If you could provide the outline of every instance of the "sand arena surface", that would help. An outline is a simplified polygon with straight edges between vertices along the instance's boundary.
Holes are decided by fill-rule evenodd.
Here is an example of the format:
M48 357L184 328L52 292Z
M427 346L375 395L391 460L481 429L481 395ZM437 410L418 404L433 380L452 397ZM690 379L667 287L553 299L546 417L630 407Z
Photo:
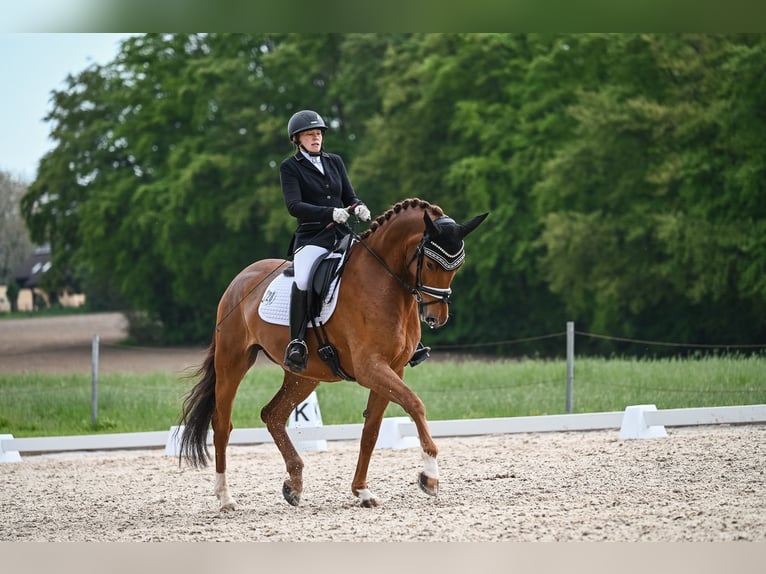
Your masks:
M24 456L18 464L0 464L0 541L554 541L766 541L766 425L718 426L668 429L668 438L620 442L617 431L524 434L438 439L441 480L439 497L431 498L419 491L416 477L422 466L418 449L375 451L369 470L370 487L383 504L373 509L361 508L349 490L358 452L355 442L329 442L327 451L304 453L305 490L300 507L290 507L280 495L286 472L274 444L229 447L229 486L240 507L237 512L221 514L213 493L214 471L185 468L161 450ZM82 316L72 325L67 317L45 320L36 340L30 325L0 321L0 372L82 370L77 360L85 360L85 371L89 370L92 329L100 320L101 337L117 341L121 336L119 316L107 314L89 320ZM110 363L109 370L156 370L164 358L166 370L179 371L202 359L202 349L180 349L175 352L148 350L142 360L137 349L124 363ZM76 359L84 342L84 359Z

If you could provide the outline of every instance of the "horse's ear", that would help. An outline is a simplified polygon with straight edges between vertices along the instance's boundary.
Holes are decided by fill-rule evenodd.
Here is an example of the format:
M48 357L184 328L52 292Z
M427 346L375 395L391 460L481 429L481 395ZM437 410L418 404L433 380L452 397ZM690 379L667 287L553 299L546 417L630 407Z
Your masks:
M464 223L460 226L462 230L463 237L467 236L470 233L477 227L486 219L490 212L488 212L481 215L477 216L470 220Z
M431 237L435 237L439 235L439 231L438 229L429 216L427 212L424 212L424 218L426 231L426 235Z

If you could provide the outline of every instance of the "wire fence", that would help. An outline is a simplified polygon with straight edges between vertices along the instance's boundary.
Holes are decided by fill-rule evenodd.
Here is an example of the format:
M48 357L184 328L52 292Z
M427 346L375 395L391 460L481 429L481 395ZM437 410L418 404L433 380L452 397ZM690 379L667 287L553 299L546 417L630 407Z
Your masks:
M556 377L518 380L512 377L503 385L483 385L474 392L496 393L493 399L505 391L517 395L523 393L564 397L566 413L574 412L575 366L584 363L590 367L584 371L579 370L576 378L578 395L585 398L585 404L596 404L598 394L622 395L629 402L665 402L667 408L685 405L694 400L702 406L708 403L766 403L766 355L759 352L766 349L766 344L717 343L693 343L651 340L618 336L575 330L573 322L568 322L567 330L542 335L467 344L433 345L433 351L469 355L483 348L492 349L505 348L554 339L562 339L562 351L566 349L566 374ZM672 349L719 350L740 360L748 354L764 359L748 374L726 372L736 370L734 363L715 366L715 372L701 373L697 371L708 368L709 364L702 365L696 372L688 361L684 372L672 372L661 360L671 361L679 355L670 353L654 363L654 372L648 377L634 376L628 380L608 379L609 375L604 373L607 363L579 356L575 364L575 336L580 342L582 338ZM469 394L456 389L424 390L423 395L445 393ZM641 369L650 370L653 363L643 359ZM715 356L706 353L698 358ZM742 378L748 379L743 387Z
M766 343L755 344L723 343L716 344L704 343L693 343L658 341L632 338L601 334L575 330L575 335L588 338L652 346L676 348L737 350L742 349L749 350L766 349ZM543 335L468 344L440 344L433 347L433 351L455 351L485 348L493 348L559 338L564 339L567 334L566 330Z
M428 383L429 372L436 372L437 359L429 362L435 366L406 371L405 378L429 407L429 411L452 408L446 417L461 418L452 411L459 406L466 412L490 412L492 416L509 416L566 412L596 412L619 409L631 404L657 403L662 408L681 408L691 406L717 406L766 403L766 354L758 352L766 349L766 344L695 344L630 338L575 330L571 322L566 330L542 335L470 344L433 346L436 354L444 351L469 355L469 361L448 362L441 380L463 376L471 382ZM730 362L719 356L715 361L674 361L672 357L655 360L576 357L577 342L584 338L599 339L672 348L724 349L735 354ZM505 359L486 361L476 351L484 347L512 346L556 339L562 340L562 349L572 350L566 361L554 360ZM76 398L85 400L90 389L83 387L74 392L66 380L70 375L61 376L57 383L45 382L22 387L14 386L3 389L3 396L10 402L27 395L53 401ZM176 375L173 386L154 383L145 384L139 376L130 382L130 392L162 402L178 402L193 381L181 386ZM112 380L102 387L101 401L111 401L111 393L125 401L125 383ZM255 388L263 385L242 385L238 400L258 392ZM755 351L752 361L736 353L740 351ZM161 353L162 349L154 347L130 348ZM94 398L93 419L97 416L98 405ZM105 347L123 347L112 343L100 343ZM366 393L365 389L358 388L357 393ZM419 383L422 374L426 384Z

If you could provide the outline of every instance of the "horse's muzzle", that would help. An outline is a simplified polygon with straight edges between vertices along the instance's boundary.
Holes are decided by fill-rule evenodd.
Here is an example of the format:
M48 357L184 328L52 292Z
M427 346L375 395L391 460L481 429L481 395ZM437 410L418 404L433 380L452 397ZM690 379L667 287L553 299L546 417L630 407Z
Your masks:
M441 328L447 321L450 316L446 313L442 316L431 312L430 309L426 309L420 314L421 321L425 323L430 329Z
M420 319L432 329L441 327L446 323L449 317L449 306L452 292L450 288L443 289L426 286L420 286L417 293ZM426 295L427 301L422 295Z

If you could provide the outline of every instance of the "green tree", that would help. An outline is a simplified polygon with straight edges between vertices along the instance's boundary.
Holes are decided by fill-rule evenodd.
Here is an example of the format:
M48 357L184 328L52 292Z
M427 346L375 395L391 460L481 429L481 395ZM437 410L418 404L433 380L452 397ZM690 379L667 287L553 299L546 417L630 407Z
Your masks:
M21 289L18 283L15 279L10 279L7 283L6 297L9 303L10 308L10 312L14 313L18 311L18 297Z
M381 82L382 109L369 128L376 136L376 146L367 146L353 167L354 176L368 187L375 186L388 201L413 194L436 202L457 218L490 210L491 216L479 235L470 237L467 262L455 281L456 301L450 328L431 336L438 343L468 343L522 338L530 334L563 330L565 319L559 299L548 290L540 265L541 248L536 244L541 225L532 191L545 163L573 133L574 121L563 112L576 98L577 88L588 82L597 86L605 62L595 57L609 43L603 38L589 43L575 37L499 34L415 35L388 53ZM574 44L584 44L588 50L584 55ZM460 300L471 300L471 306L460 305Z
M9 291L15 283L14 273L18 265L28 256L32 253L33 247L19 207L21 198L26 190L26 184L5 171L0 170L0 283L8 285ZM15 296L12 300L9 294L9 298L15 305Z
M436 202L457 220L490 210L490 219L467 244L468 262L457 276L451 327L425 337L438 344L492 342L562 331L565 320L575 320L578 328L637 338L707 342L763 340L766 296L764 230L764 117L761 110L766 88L760 69L764 55L764 35L644 34L149 34L128 39L113 63L90 67L68 79L67 89L55 93L49 119L56 147L41 161L38 178L23 198L21 207L34 241L51 243L55 266L97 293L110 293L163 328L164 340L207 340L219 296L233 276L251 260L283 255L295 223L285 210L279 184L278 164L293 151L284 129L291 113L308 107L321 112L331 126L324 145L345 158L356 190L376 214L407 196ZM562 352L561 340L513 347L499 346L489 353ZM625 349L618 343L606 342L591 347L601 353Z
M750 57L759 51L760 40L714 36L671 35L621 37L613 45L613 66L599 89L581 93L567 112L576 122L576 137L562 146L548 163L536 191L544 224L540 242L546 248L545 266L552 290L561 295L576 320L596 331L659 340L710 343L750 341L763 334L763 321L746 321L746 317L764 317L764 292L754 282L743 286L742 277L753 277L752 268L765 265L761 249L755 246L758 230L763 230L763 212L754 206L762 184L755 178L741 177L743 163L751 176L764 166L761 145L744 148L733 134L734 108L740 122L751 122L756 129L764 124L756 108L743 106L730 94L742 91L738 84L756 81ZM734 86L734 75L720 74L736 64L739 73ZM622 57L631 58L631 67L621 70ZM758 90L746 88L753 98Z
M352 149L355 138L343 137L350 126L361 125L346 114L337 94L328 89L338 74L344 42L341 35L246 35L242 34L166 35L150 34L127 39L115 61L105 66L92 66L69 80L67 89L54 94L54 107L48 118L55 126L52 134L58 145L41 163L40 176L24 199L24 212L36 237L50 241L59 267L77 269L85 286L110 285L129 307L146 313L149 323L161 326L165 341L208 339L213 326L217 300L234 275L252 260L283 255L295 224L285 209L279 184L278 164L292 149L284 130L291 113L309 105L327 114L333 128L330 140L344 150Z

